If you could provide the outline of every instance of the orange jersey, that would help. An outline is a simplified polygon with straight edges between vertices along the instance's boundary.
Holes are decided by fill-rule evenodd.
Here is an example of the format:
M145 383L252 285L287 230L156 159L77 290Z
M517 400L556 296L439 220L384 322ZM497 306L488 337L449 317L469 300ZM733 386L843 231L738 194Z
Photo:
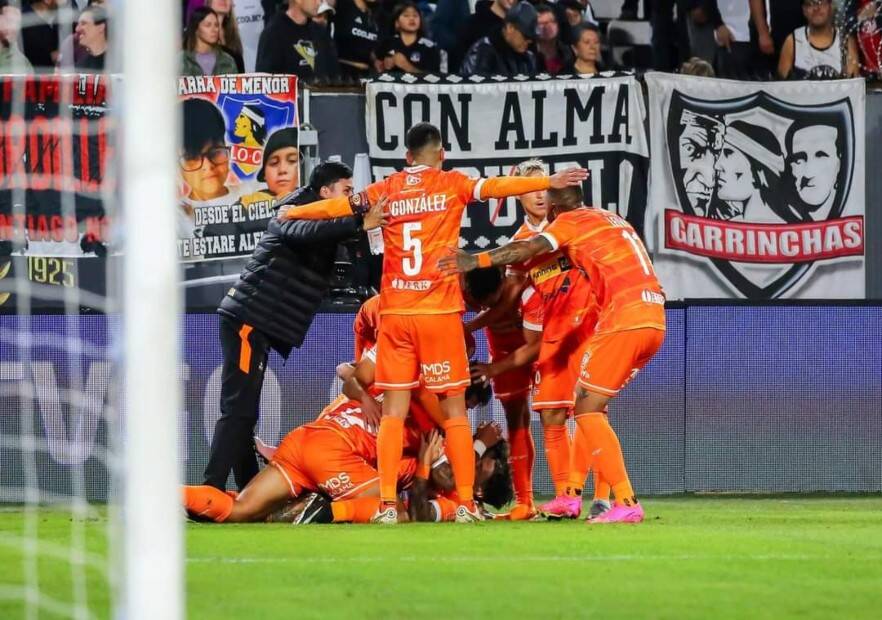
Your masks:
M599 306L597 333L648 327L665 329L664 303L665 298L645 248L631 225L618 215L601 209L584 207L560 214L541 234L548 240L554 251L562 251L572 264L587 273Z
M364 301L357 314L353 326L354 337L355 357L356 362L360 361L364 352L372 347L376 344L379 327L379 310L380 296L376 295Z
M334 400L321 412L316 420L303 426L307 428L331 430L339 435L352 449L354 453L370 463L376 463L376 433L369 428L362 412L360 403L341 394Z
M367 187L363 192L370 204L376 204L383 195L388 198L385 210L388 225L382 230L385 247L381 288L380 314L400 314L417 315L458 313L464 310L459 278L455 275L443 276L436 265L449 248L458 248L462 215L468 203L492 197L500 198L545 189L549 186L549 177L517 177L471 178L457 171L445 171L421 165L407 168ZM345 210L340 202L327 204L313 203L313 207L292 209L293 217L332 217Z
M462 214L468 203L479 198L475 191L480 181L456 171L442 171L428 166L416 166L394 173L383 181L370 186L365 190L372 205L383 196L387 196L386 214L388 223L383 232L385 246L381 287L380 314L436 314L460 312L464 310L459 280L456 275L442 276L436 265L449 248L458 247Z
M540 255L512 267L512 272L525 274L529 279L531 285L542 301L541 318L538 323L542 325L543 340L551 342L561 340L575 327L580 325L586 320L592 320L595 313L595 304L591 283L583 270L578 267L574 268L569 258L562 252L558 250L551 253ZM512 238L516 241L528 239L548 228L546 222L536 228L525 221ZM536 316L534 312L531 323L536 324Z

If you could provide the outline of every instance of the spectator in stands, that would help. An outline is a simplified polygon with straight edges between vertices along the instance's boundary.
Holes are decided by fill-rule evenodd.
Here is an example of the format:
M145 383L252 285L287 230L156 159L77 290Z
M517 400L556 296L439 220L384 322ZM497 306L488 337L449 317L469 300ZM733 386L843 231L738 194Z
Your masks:
M524 0L515 5L506 13L504 25L502 29L480 39L471 47L462 64L460 72L462 76L475 75L535 75L537 71L537 63L535 55L529 48L536 37L537 25L537 14L532 5Z
M778 0L768 3L768 15L766 0L750 0L752 19L757 32L757 42L760 52L771 59L776 61L776 54L780 52L786 39L795 29L805 25L806 21L802 9L802 0Z
M375 17L376 0L337 0L334 19L334 37L342 76L354 79L368 78L371 73L375 59L374 53L379 37L379 28Z
M24 53L36 70L46 70L55 66L59 56L59 37L58 14L57 8L58 0L30 0L30 4L23 9L22 14L24 25L21 32Z
M573 51L561 40L558 19L551 6L542 3L536 7L538 32L537 30L536 48L539 54L539 69L556 76L564 67L573 61Z
M751 9L749 0L704 0L714 29L717 48L714 61L715 71L720 77L741 79L740 78L758 77L757 71L763 69L753 64L755 60L750 32Z
M652 29L651 43L652 49L653 68L663 71L671 71L683 61L691 56L686 16L696 3L707 1L714 2L714 0L654 0L650 17ZM676 5L677 21L674 20L674 9Z
M185 34L184 47L181 56L181 75L219 75L237 73L238 70L234 59L220 48L220 24L217 14L211 9L207 7L201 7L192 12Z
M457 71L463 55L468 49L460 38L461 32L471 15L469 0L439 0L433 14L426 19L433 39L440 48L446 52L448 59L448 70L452 73Z
M460 32L459 40L460 52L458 56L461 60L465 55L479 39L490 36L500 31L503 27L507 13L515 4L517 0L478 0L473 14L468 17Z
M418 7L414 2L408 1L397 6L393 14L395 34L381 41L376 50L377 72L398 71L415 74L432 73L446 73L446 66L442 72L442 50L431 40L424 36L422 25L422 17Z
M712 65L707 61L698 57L692 57L681 65L680 69L680 73L684 75L690 75L704 77L715 77L715 73Z
M76 61L74 65L77 71L88 73L100 73L104 71L105 65L105 56L108 44L108 22L106 10L102 7L97 5L90 5L79 16L75 30L75 35L79 44L86 50L87 54Z
M302 81L309 82L339 77L339 67L335 45L326 29L311 20L317 13L320 0L290 0L287 11L278 13L273 16L261 35L258 48L256 68L258 72L289 74L296 74Z
M574 34L575 42L572 46L573 58L563 70L565 74L582 75L593 75L599 72L598 65L601 53L600 44L600 34L598 28L592 24L586 22L574 28Z
M6 0L0 0L0 74L24 74L33 72L33 68L27 58L19 48L18 43L21 21L21 10Z
M237 69L236 73L245 73L245 67L243 53L243 47L239 31L232 0L206 0L205 6L212 9L217 15L220 25L220 48L234 59Z
M859 67L856 42L853 36L841 32L834 26L834 11L831 0L803 0L803 10L808 26L798 28L785 40L779 60L778 74L781 79L827 79L841 77L854 77L859 75ZM843 66L842 42L840 37L846 37L846 60Z

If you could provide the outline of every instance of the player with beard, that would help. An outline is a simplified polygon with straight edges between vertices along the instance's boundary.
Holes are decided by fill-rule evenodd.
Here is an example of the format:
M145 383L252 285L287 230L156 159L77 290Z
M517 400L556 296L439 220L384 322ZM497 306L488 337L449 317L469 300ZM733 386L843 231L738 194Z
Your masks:
M662 345L665 332L664 296L645 248L634 230L624 219L608 211L584 206L581 187L548 190L550 224L539 234L526 241L514 241L499 248L476 255L451 249L451 255L439 261L439 268L446 273L465 272L481 267L519 263L560 250L571 265L587 274L597 295L598 313L596 328L582 343L580 373L576 395L575 416L578 429L576 444L583 442L593 460L591 464L610 485L617 501L609 511L591 520L592 523L641 522L645 516L629 480L619 440L605 416L606 406L656 353Z
M438 395L446 417L444 424L448 451L462 504L457 508L457 522L473 522L482 519L473 502L474 456L463 394L470 381L465 342L460 338L438 338L438 334L462 332L461 317L464 307L459 277L439 273L437 261L458 242L463 211L470 202L519 195L536 190L582 184L588 173L582 168L566 169L553 175L528 178L498 177L488 179L470 178L457 171L443 171L444 153L440 129L428 123L418 123L408 130L405 139L409 167L367 187L365 191L349 200L326 200L288 213L289 217L324 219L352 213L385 198L388 222L383 235L385 248L381 289L381 323L378 342L377 385L384 390L383 417L378 437L378 467L381 479L381 502L375 519L380 523L397 523L395 480L402 449L402 429L409 410L411 391L421 383Z

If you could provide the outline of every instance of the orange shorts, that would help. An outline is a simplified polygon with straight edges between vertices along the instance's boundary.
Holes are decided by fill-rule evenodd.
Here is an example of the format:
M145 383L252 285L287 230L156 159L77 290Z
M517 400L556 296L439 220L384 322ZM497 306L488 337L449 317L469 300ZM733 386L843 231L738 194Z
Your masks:
M377 343L375 384L377 388L385 390L409 390L418 387L422 383L431 392L454 394L462 393L471 382L463 327L459 313L434 315L383 315Z
M286 435L280 444L271 462L288 481L292 496L299 496L304 489L323 492L333 500L352 498L362 494L373 485L379 487L379 477L376 468L364 458L356 453L340 434L330 429L322 428L299 427Z
M665 331L657 328L640 328L624 331L603 333L591 337L581 359L579 384L589 391L612 397L616 395L650 360L660 348L664 340Z
M575 402L575 388L579 373L579 363L589 340L590 331L586 328L578 328L570 331L563 339L551 342L547 341L542 342L533 384L532 410L537 411L560 408L572 408Z
M528 395L532 384L532 364L530 364L504 373L492 379L494 394L499 401L505 402ZM524 345L525 341L521 331L494 332L488 329L484 331L487 339L491 362L497 361L506 357L520 347Z

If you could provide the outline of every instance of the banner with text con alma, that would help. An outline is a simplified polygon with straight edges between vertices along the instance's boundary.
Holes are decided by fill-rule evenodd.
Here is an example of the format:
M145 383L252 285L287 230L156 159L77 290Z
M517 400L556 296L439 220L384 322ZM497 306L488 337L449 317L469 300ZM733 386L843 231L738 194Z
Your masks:
M865 215L865 85L863 80L809 81L767 83L741 82L656 73L646 74L649 99L650 134L654 148L651 173L647 239L655 253L655 268L669 299L697 298L798 299L862 299L865 295L864 219Z
M274 200L294 190L300 185L299 164L299 144L296 76L256 74L243 75L180 77L178 91L182 106L183 126L182 143L179 154L180 198L177 210L179 256L182 261L190 262L250 255L274 213Z
M440 128L444 143L446 169L458 169L472 176L507 175L514 164L534 157L543 160L551 171L578 165L589 168L591 175L585 186L586 202L622 214L642 234L645 208L648 146L644 128L645 113L639 84L633 75L611 73L587 78L562 77L532 80L448 76L443 78L428 76L423 78L383 76L367 85L366 124L373 178L379 179L405 166L405 133L413 124L427 120ZM505 243L524 220L515 198L471 205L464 215L460 244L468 250L482 249Z

